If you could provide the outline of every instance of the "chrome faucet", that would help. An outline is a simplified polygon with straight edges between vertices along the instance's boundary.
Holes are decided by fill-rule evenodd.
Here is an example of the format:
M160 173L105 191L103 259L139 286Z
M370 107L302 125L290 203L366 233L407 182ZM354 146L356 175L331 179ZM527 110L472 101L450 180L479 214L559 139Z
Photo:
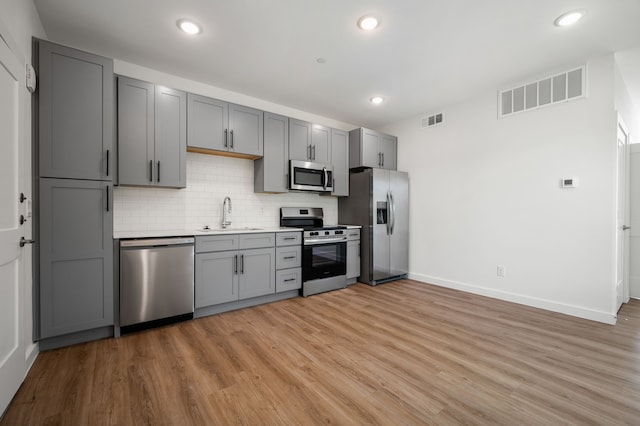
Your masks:
M232 223L229 216L231 214L232 210L232 205L231 200L229 196L224 197L223 206L223 214L222 225L221 223L222 228L226 228L228 226Z

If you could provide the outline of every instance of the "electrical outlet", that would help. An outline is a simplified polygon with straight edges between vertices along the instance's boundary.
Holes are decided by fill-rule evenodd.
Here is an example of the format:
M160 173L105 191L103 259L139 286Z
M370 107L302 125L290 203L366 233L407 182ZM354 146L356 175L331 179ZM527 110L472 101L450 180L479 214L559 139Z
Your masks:
M501 265L498 265L497 268L497 276L501 277L505 277L506 275L506 267Z

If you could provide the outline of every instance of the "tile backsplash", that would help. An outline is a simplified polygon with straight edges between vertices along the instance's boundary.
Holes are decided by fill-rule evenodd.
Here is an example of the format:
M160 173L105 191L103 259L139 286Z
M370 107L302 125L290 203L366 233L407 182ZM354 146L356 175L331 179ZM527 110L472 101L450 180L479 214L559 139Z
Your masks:
M253 161L219 156L191 153L187 153L187 189L177 189L126 187L116 187L114 191L114 232L133 231L187 229L198 229L206 225L212 228L219 228L222 221L222 206L225 195L232 199L231 227L279 227L279 207L320 207L324 208L325 224L337 224L337 198L310 193L261 194L253 192Z

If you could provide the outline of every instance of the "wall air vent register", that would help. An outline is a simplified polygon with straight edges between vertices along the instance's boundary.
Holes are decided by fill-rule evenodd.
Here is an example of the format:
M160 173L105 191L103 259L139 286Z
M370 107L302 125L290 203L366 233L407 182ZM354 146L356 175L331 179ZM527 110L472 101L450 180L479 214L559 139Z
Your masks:
M525 84L511 89L500 91L498 95L499 117L503 117L515 114L521 112L580 98L585 97L586 80L585 76L586 66L582 67L558 74L536 81Z

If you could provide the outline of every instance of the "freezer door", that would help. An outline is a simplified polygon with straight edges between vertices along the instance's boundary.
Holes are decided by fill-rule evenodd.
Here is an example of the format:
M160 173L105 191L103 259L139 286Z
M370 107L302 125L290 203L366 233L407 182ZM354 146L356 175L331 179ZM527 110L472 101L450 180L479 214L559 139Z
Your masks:
M375 281L386 279L390 276L390 247L389 243L390 235L390 222L391 216L389 190L389 171L381 169L373 169L372 177L373 179L373 239L372 243L373 255L373 274L372 279Z
M391 171L389 179L389 191L391 195L391 228L392 232L390 236L390 275L393 276L407 274L408 270L409 228L409 189L408 174L404 172L399 172Z

